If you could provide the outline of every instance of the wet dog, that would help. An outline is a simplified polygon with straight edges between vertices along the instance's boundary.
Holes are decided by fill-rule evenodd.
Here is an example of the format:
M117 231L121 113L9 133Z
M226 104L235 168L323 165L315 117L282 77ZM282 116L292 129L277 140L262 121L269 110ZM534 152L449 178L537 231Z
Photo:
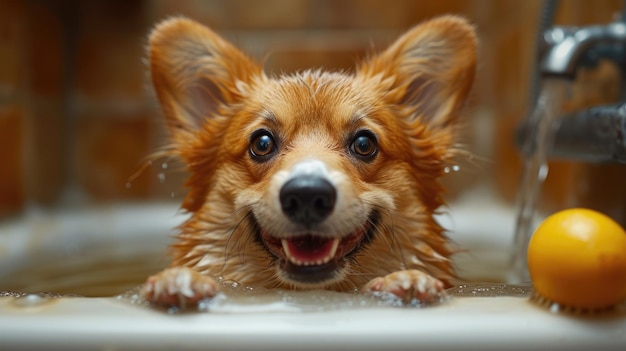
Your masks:
M179 229L170 267L148 279L141 293L148 301L165 305L191 305L220 291L219 279L228 279L250 287L375 292L392 294L405 301L413 299L426 302L435 298L456 277L450 257L453 252L442 228L432 216L443 204L440 180L449 161L461 152L455 145L458 122L474 79L476 60L476 40L474 30L463 18L443 15L412 28L384 50L360 62L352 73L311 70L275 77L267 76L259 65L213 31L187 18L172 18L157 25L150 36L149 54L151 78L171 137L167 152L183 160L190 175L183 207L191 216Z

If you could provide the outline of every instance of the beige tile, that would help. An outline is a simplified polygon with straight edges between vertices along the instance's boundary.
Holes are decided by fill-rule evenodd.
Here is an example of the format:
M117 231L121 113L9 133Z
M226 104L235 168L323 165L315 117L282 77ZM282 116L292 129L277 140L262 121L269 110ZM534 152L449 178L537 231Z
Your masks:
M129 199L146 198L150 192L150 174L146 172L141 173L128 185L132 175L139 169L142 161L150 152L150 137L152 121L146 113L140 113L133 115L114 115L104 116L97 112L82 114L78 120L76 145L73 151L77 168L77 177L80 187L91 197L96 200Z
M90 100L110 100L133 101L143 98L146 67L142 62L144 56L143 43L140 35L106 32L85 34L79 42L76 71L76 87L78 95Z
M494 67L491 68L492 74L493 99L490 101L499 106L495 108L508 110L513 109L519 109L520 106L527 106L528 87L531 71L531 59L533 59L533 50L531 46L531 37L527 35L527 28L518 27L505 33L498 38L493 49L494 61Z
M61 20L58 15L50 6L44 6L39 2L30 3L28 15L29 19L29 39L24 43L26 47L27 57L26 63L28 67L29 88L34 95L47 97L60 98L63 87L63 72L64 64L63 60L67 58L64 52L64 42L65 40Z
M625 3L621 0L598 0L594 1L578 0L560 1L555 14L555 23L562 25L571 25L578 26L598 24L608 23L614 19L613 15L622 11Z
M0 105L0 148L3 152L0 152L0 218L19 213L25 204L24 181L23 137L24 131L25 116L23 107L16 105Z
M316 49L310 51L302 49L300 50L294 50L274 51L269 55L265 65L266 71L276 74L289 73L306 69L312 69L321 68L334 71L353 71L355 66L359 59L364 57L364 51L360 52L345 50L347 51Z
M230 26L238 28L250 29L287 28L306 28L310 26L312 19L312 10L309 8L315 6L315 1L305 0L267 0L263 1L249 0L233 0L227 2L228 9L230 14L231 20Z
M384 1L376 0L342 0L338 1L328 0L320 2L329 7L323 14L328 18L328 22L323 24L336 28L396 28L405 29L422 21L438 15L449 13L466 13L469 2L461 0L431 1L393 0Z
M31 103L31 109L29 118L26 145L27 154L28 192L29 199L40 205L54 205L58 201L67 176L67 162L66 147L70 136L64 123L63 108L60 102L41 101L36 103Z
M149 2L151 15L150 20L155 23L174 16L184 16L193 19L210 27L218 29L227 28L231 28L235 26L232 19L232 7L228 1L220 0L179 0L175 1L169 0L154 0Z
M28 24L26 11L23 1L3 1L0 5L0 96L14 94L22 84L22 80L25 74L24 57L24 47L27 42L26 29Z

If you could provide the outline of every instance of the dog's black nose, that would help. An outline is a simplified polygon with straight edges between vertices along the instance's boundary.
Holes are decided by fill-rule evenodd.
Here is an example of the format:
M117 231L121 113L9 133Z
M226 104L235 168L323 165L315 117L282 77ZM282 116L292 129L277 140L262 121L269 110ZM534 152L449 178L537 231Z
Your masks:
M308 175L306 176L298 176L290 180L284 184L280 191L280 200L283 211L291 221L307 226L322 222L333 211L336 200L336 191L332 184L322 177Z

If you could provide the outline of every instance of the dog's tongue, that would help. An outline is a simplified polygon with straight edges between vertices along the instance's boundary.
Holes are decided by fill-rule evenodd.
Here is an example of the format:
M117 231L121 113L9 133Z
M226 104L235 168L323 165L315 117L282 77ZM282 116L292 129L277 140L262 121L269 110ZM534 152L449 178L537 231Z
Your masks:
M282 246L288 260L294 264L299 265L320 265L328 262L335 256L339 243L339 239L333 239L314 236L304 236L302 237L281 240Z

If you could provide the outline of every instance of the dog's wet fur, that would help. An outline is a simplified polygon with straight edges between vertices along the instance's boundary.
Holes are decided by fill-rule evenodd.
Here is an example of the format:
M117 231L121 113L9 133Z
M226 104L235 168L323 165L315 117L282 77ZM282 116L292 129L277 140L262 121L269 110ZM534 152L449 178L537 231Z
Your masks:
M157 25L150 36L149 57L151 78L171 137L165 153L181 158L190 175L186 184L189 190L182 206L191 216L180 226L176 243L172 244L173 260L170 267L148 279L142 291L144 297L157 304L187 305L212 296L220 290L218 276L251 287L293 289L326 289L340 291L387 292L402 298L431 299L455 279L455 271L450 258L454 251L433 215L443 204L440 178L453 158L463 152L456 144L457 127L474 78L476 62L476 39L473 27L460 17L443 15L412 28L382 52L367 57L351 73L311 70L275 77L268 76L259 65L207 27L185 18L171 18Z

